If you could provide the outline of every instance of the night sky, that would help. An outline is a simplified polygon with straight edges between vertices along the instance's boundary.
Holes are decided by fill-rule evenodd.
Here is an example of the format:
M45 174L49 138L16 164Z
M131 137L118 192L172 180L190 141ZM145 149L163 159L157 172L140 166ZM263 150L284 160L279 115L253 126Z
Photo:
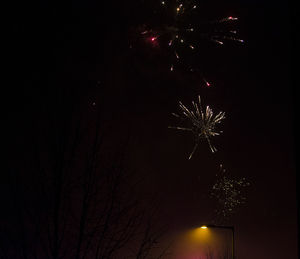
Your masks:
M9 49L11 74L8 95L3 97L8 100L7 113L9 167L1 173L1 227L6 234L0 234L0 242L7 244L10 242L6 235L19 235L14 226L15 215L13 189L24 198L26 207L47 206L36 197L35 189L30 185L38 185L35 172L38 167L36 157L47 164L52 158L52 143L57 136L58 142L77 131L73 126L59 138L51 122L60 113L61 125L75 125L79 121L88 136L94 126L94 116L101 116L107 132L105 136L105 148L107 152L118 150L123 140L128 139L125 163L135 174L134 179L139 182L136 193L145 203L153 197L158 201L158 222L169 227L169 236L174 232L184 232L212 222L215 203L208 195L221 163L233 177L244 177L251 183L246 192L246 201L225 224L234 226L236 233L236 254L239 259L297 259L297 206L296 183L296 119L294 69L292 65L295 28L292 24L292 4L285 2L240 0L236 1L208 1L203 3L203 19L231 16L238 16L237 28L244 43L228 42L221 46L204 42L197 60L213 86L207 88L196 78L181 70L170 72L166 66L166 62L157 49L146 46L129 48L131 42L130 33L142 19L151 16L151 2L135 1L131 3L84 1L77 0L63 6L45 1L25 3L11 7L12 35ZM206 142L201 143L190 161L188 157L194 145L193 138L190 134L171 129L167 126L177 126L180 122L170 113L178 111L178 100L188 105L201 94L204 105L208 105L215 111L225 111L226 118L219 128L224 132L212 140L219 152L212 154ZM79 168L83 155L78 154L78 160Z

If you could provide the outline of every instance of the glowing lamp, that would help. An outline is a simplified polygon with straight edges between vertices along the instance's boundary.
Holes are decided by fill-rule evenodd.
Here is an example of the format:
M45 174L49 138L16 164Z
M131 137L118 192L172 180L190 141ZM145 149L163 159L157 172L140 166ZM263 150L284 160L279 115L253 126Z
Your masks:
M205 226L201 226L201 229L207 229L207 226L203 225Z

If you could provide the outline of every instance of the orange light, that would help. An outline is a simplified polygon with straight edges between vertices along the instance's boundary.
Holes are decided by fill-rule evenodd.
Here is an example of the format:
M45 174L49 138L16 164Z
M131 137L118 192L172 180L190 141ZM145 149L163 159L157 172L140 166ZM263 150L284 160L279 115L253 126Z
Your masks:
M207 229L207 226L203 225L205 226L201 226L201 229Z

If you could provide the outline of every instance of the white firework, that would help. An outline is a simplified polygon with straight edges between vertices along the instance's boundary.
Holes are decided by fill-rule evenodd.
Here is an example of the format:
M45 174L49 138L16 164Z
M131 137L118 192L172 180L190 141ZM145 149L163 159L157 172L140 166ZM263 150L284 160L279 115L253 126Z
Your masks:
M178 127L168 126L171 128L184 131L188 131L192 132L195 138L195 144L193 149L189 157L190 160L196 150L201 139L206 139L212 153L216 152L217 150L211 143L210 138L219 135L223 131L216 131L216 125L220 123L225 117L225 112L220 112L214 116L212 109L207 105L204 113L201 105L201 99L198 95L198 103L192 102L193 106L193 110L188 108L181 102L179 102L179 107L182 115L171 113L176 117L180 118L184 120L188 120L190 127Z

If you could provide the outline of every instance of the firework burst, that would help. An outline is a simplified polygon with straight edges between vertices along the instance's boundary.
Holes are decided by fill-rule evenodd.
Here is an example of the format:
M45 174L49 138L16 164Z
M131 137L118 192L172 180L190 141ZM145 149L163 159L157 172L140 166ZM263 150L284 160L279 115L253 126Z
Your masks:
M223 218L227 218L235 212L241 204L245 203L246 198L243 196L243 192L244 188L250 185L250 184L245 178L235 179L230 176L223 167L222 163L220 166L220 172L216 176L217 179L215 183L212 187L211 196L217 199L219 207L216 210L218 216L222 216Z
M218 45L222 45L228 41L244 42L238 38L236 29L232 28L235 22L239 18L231 16L211 21L198 21L201 15L198 11L199 7L199 2L194 0L169 0L167 1L161 1L153 16L153 22L140 27L141 30L138 33L141 39L146 42L151 46L162 51L168 60L169 66L169 70L173 71L177 68L182 68L193 73L204 80L196 71L197 64L196 64L190 60L195 60L195 57L201 48L201 40L210 41Z
M223 132L216 130L216 125L220 123L225 117L225 112L219 112L215 117L212 110L208 105L204 113L201 105L201 99L198 95L198 103L192 101L193 109L189 109L181 102L179 102L179 107L182 115L171 113L176 117L188 122L190 126L188 127L178 127L168 126L171 128L183 131L188 131L192 132L195 138L195 144L193 149L189 157L191 159L201 140L206 139L210 148L211 152L213 153L218 150L211 144L210 138L218 135Z

